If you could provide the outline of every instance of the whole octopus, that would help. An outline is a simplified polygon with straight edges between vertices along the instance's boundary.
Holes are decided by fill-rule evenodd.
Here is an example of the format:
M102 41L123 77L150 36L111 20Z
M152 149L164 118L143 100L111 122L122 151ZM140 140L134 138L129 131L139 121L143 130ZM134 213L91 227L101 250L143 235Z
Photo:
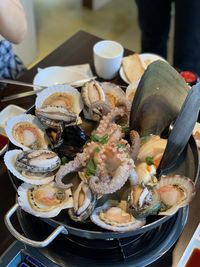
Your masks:
M74 185L72 183L64 184L62 180L68 174L72 172L83 171L89 186L93 193L101 195L113 193L120 189L129 178L133 184L137 179L137 175L135 171L134 161L137 157L140 146L140 139L139 134L135 131L130 131L130 137L131 145L123 138L125 135L121 126L116 123L116 119L127 115L128 109L127 105L120 105L110 111L107 115L103 116L96 130L93 131L89 142L86 143L82 153L78 153L74 159L61 167L60 168L56 175L56 182L59 187L68 188Z

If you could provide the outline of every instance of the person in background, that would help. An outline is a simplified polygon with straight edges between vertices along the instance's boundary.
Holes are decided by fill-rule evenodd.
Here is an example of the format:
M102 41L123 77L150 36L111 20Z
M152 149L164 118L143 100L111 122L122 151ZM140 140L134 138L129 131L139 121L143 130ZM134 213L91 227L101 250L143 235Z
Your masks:
M13 51L12 47L12 43L17 44L23 41L24 38L27 31L27 23L25 14L24 9L20 1L21 0L0 0L0 34L6 39L0 41L0 78L16 79L24 72L25 68L21 60Z
M187 70L195 72L200 76L200 1L198 0L158 0L136 0L138 11L138 19L141 30L141 46L142 52L155 53L167 59L167 43L169 35L171 16L171 10L172 4L174 1L175 11L175 25L174 40L173 63L174 67L183 70Z

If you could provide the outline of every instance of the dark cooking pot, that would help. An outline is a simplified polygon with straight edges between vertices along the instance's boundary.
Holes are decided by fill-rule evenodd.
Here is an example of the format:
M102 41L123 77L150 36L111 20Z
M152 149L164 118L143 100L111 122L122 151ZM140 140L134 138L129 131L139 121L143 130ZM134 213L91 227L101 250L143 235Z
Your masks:
M76 236L83 238L92 239L116 239L123 238L140 235L153 229L163 224L173 216L148 216L146 225L141 228L134 231L126 232L122 233L114 232L107 231L98 227L91 222L83 224L77 223L72 221L69 217L66 210L62 211L56 218L50 219L37 218L25 212L19 208L18 204L15 204L8 212L5 217L5 222L7 227L14 237L22 242L31 246L38 247L43 247L48 245L58 234L62 233L66 235L68 234ZM189 177L195 182L197 181L199 170L199 156L197 147L194 138L191 136L187 145L180 157L178 159L175 166L170 172L171 174L175 173ZM11 223L10 217L17 211L18 213L18 218L23 228L24 219L27 215L29 218L33 217L33 220L41 220L55 229L44 241L34 241L29 238L29 233L26 232L27 238L18 233ZM9 176L16 189L20 184L19 180L14 177L9 171ZM34 114L34 106L27 112L33 114ZM10 142L9 149L13 149L13 146ZM29 219L30 223L32 221Z
M199 111L200 101L200 85L197 86L188 93L188 87L183 81L175 70L168 64L161 61L157 61L149 65L142 78L136 92L132 105L130 120L130 128L137 130L141 134L154 134L161 135L164 129L168 129L172 122L177 118L174 128L169 136L170 142L167 143L167 149L171 145L174 157L173 164L170 165L170 169L165 167L161 174L178 174L188 177L195 182L197 181L199 172L199 155L195 140L191 135ZM17 209L19 217L23 229L23 217L31 216L19 208L18 204L15 204L5 216L5 222L10 232L19 240L29 245L37 247L43 247L47 245L60 233L73 235L82 238L93 240L102 240L126 238L140 235L150 231L162 225L176 215L170 216L148 216L146 225L139 229L127 232L112 232L102 229L90 222L86 223L82 223L73 222L69 217L65 209L56 217L52 219L48 219L36 218L32 216L33 220L42 221L56 229L46 240L40 242L34 241L19 234L14 228L11 223L10 218ZM10 173L8 174L16 188L20 182ZM168 153L164 153L164 157L170 155L171 163L173 158L170 154L170 149L168 149ZM34 107L27 112L34 114ZM178 125L183 122L177 130L177 121L179 121ZM180 127L190 125L184 129ZM8 148L12 148L11 143ZM28 238L30 234L26 232Z

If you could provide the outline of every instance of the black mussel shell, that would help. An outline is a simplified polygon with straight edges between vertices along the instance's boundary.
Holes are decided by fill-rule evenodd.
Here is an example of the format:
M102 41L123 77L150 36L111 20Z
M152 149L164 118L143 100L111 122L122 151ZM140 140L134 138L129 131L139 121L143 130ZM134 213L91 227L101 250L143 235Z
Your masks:
M84 131L81 127L77 126L69 126L65 128L62 134L62 140L63 140L62 144L58 147L56 148L56 152L61 156L65 156L70 159L73 159L76 155L78 153L82 152L84 144L85 144L88 139Z
M188 86L178 72L174 68L164 61L159 60L154 62L149 65L141 79L136 92L132 105L130 117L130 129L133 129L139 132L140 136L145 136L151 134L160 135L176 118L183 104L188 93Z
M66 144L77 147L82 147L88 139L88 138L85 133L83 129L80 127L76 125L72 126L69 126L65 128L62 134L62 138L64 139L64 144Z

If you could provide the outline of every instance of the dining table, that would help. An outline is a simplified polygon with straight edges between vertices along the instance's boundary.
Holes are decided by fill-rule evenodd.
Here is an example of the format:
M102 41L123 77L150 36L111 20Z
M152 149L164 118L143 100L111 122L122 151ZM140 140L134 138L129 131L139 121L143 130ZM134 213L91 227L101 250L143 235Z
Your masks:
M89 64L94 75L96 75L93 60L93 47L96 42L103 39L82 30L77 32L47 56L31 68L26 70L24 74L17 80L32 83L34 78L38 71L38 68L44 68L52 66L70 66L84 64ZM180 236L170 249L161 255L159 259L151 264L152 267L163 267L177 266L177 265L185 250L195 230L200 222L200 179L197 180L196 187L196 195L189 206L189 213L186 224ZM0 218L1 216L0 225L0 255L13 243L15 239L6 228L3 218L5 214L16 201L16 191L9 177L4 161L3 154L0 159ZM10 104L15 104L27 110L34 105L36 95L33 95L16 99L5 102L0 102L0 111ZM12 85L7 84L5 88L0 91L0 99L13 94L24 92L32 90L32 89L24 86ZM120 85L126 85L119 75L111 81ZM129 55L134 52L125 48L124 55Z

